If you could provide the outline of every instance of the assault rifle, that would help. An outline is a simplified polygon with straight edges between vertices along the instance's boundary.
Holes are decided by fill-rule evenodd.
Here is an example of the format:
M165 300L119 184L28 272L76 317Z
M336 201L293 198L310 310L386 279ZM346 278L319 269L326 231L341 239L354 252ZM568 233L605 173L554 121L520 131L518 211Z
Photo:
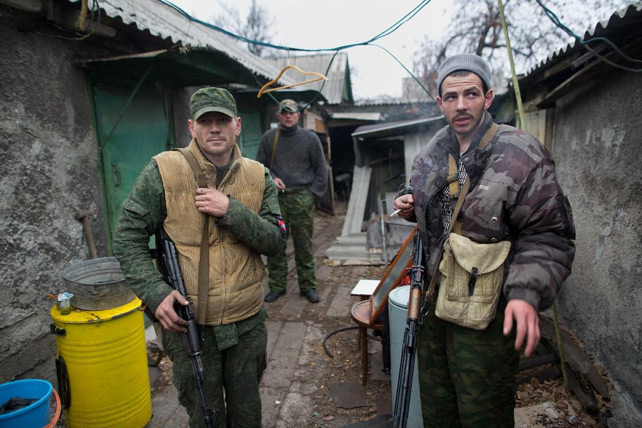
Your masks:
M178 315L187 322L187 331L182 336L184 348L191 361L194 376L199 392L204 415L206 428L213 428L213 416L215 412L208 407L205 398L203 386L205 379L205 375L201 356L202 354L201 342L191 303L187 306L177 303L173 306ZM163 228L161 227L156 235L156 240L158 252L159 269L165 280L173 289L177 291L186 299L187 295L179 265L176 248L174 244Z
M424 269L423 262L423 245L418 231L415 236L413 265L412 270L412 280L408 306L407 324L404 335L395 400L393 428L405 428L407 424L411 393L417 342L418 331L422 322L421 303L423 273Z

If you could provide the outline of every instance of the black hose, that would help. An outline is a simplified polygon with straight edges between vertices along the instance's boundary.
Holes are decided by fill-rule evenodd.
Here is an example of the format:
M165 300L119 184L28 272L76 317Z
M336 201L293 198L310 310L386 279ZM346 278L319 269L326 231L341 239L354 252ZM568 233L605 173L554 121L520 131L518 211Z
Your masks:
M325 336L322 342L323 347L326 353L329 357L333 358L333 354L328 350L326 346L326 342L330 337L336 333L347 330L355 329L359 327L357 326L347 326L349 327L344 327L336 329L329 333Z

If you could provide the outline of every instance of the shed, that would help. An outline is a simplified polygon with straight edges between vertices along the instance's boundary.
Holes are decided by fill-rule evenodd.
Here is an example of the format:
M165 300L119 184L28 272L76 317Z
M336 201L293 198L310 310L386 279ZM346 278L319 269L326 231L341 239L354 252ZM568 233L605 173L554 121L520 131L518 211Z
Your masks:
M341 236L325 254L330 258L342 258L372 260L378 258L388 262L410 231L405 220L390 219L394 196L400 185L406 184L414 158L435 133L446 124L443 116L424 119L417 119L360 126L352 134L355 157L354 178L344 225ZM373 238L367 239L367 228L373 223L388 225L384 232ZM379 256L372 256L372 248L386 248Z
M143 166L154 154L172 147L186 145L190 139L187 126L189 96L199 85L224 85L236 95L243 122L242 149L249 152L264 130L263 111L268 103L257 102L256 89L278 75L278 70L246 51L242 45L158 0L111 0L95 2L32 0L28 1L0 0L0 48L4 54L0 66L0 158L3 162L0 183L0 275L3 285L0 305L0 383L27 376L54 380L55 339L49 332L51 302L46 295L65 291L61 270L90 256L81 223L74 217L79 211L91 210L90 222L99 257L107 256L120 205ZM84 4L90 6L86 14L82 13ZM285 77L280 84L291 83Z

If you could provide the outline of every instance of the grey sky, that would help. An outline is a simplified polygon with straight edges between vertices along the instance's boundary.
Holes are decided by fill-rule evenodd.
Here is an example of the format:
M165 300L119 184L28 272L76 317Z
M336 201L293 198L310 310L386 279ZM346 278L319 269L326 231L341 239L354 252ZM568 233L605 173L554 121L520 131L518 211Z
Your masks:
M392 25L419 4L419 0L269 0L258 0L261 5L269 6L270 13L277 23L272 43L291 47L317 49L333 47L366 41ZM391 56L381 49L371 46L353 48L347 49L352 75L353 91L356 99L373 98L382 95L401 96L401 78L409 76ZM390 51L408 68L412 70L412 57L424 33L437 37L447 21L444 11L447 0L433 0L410 21L393 33L376 42ZM213 17L218 14L216 1L173 0L174 3L190 14L204 21L213 22ZM239 9L241 17L246 17L252 0L234 0L231 5Z

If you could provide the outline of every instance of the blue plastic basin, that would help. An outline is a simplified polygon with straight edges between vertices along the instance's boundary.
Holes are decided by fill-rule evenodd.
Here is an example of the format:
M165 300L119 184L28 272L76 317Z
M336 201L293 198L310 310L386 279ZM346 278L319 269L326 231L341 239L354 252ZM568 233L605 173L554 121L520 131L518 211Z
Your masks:
M5 383L0 385L0 404L4 403L12 398L17 397L28 399L36 399L38 400L27 406L12 412L0 415L0 428L41 428L46 426L50 420L50 407L49 400L51 396L53 388L51 384L47 381L39 379L24 379Z

